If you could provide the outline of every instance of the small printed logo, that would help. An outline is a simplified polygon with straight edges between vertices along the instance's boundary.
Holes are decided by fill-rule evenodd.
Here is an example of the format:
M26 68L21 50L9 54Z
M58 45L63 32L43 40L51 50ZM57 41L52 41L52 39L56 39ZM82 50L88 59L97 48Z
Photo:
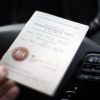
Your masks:
M18 61L22 61L26 59L28 57L29 53L28 49L24 47L18 47L14 49L12 53L12 56L14 60Z

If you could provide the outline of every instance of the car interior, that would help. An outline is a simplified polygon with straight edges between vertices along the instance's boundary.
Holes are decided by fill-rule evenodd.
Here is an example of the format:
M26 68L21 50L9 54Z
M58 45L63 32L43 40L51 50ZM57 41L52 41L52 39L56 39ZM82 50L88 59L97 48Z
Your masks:
M20 94L16 100L29 100L30 97L31 99L32 100L89 100L93 100L100 99L100 0L0 0L0 13L1 11L0 18L0 59L13 42L20 32L24 26L25 24L36 10L42 11L48 13L67 19L84 24L88 25L89 26L89 30L86 35L73 60L61 83L59 87L55 96L51 97L46 96L43 94L39 93L19 84L17 85L19 85L21 89L21 93Z

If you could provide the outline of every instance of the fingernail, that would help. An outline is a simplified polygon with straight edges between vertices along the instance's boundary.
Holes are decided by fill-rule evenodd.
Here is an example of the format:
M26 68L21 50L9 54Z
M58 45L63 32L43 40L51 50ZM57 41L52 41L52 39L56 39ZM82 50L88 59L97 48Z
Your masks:
M19 94L20 90L17 86L13 87L12 90L5 96L10 100L15 99Z
M0 66L0 80L1 80L7 76L7 72L8 73L6 68L2 66Z

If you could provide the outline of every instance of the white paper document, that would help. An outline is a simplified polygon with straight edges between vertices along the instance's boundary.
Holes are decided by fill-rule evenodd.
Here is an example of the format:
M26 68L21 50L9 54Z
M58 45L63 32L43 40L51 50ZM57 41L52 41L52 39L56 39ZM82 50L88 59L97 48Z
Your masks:
M43 13L45 12L36 11L27 23L23 29L15 40L12 44L8 50L4 55L1 60L1 64L3 64L7 67L9 72L8 77L8 78L31 88L38 91L51 96L54 95L61 81L71 62L75 54L84 38L88 29L88 26L78 23L71 21L58 17L49 14Z

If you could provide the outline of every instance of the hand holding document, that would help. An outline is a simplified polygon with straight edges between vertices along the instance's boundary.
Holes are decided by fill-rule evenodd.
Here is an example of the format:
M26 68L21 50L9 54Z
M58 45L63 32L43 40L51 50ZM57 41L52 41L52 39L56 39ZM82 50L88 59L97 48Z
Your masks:
M15 40L11 46L8 50L4 55L1 60L1 64L3 64L7 67L9 72L8 77L8 78L13 80L24 85L29 87L33 89L41 92L51 96L54 95L54 94L58 87L61 81L71 62L81 43L85 36L88 29L88 26L71 21L42 12L36 11Z

